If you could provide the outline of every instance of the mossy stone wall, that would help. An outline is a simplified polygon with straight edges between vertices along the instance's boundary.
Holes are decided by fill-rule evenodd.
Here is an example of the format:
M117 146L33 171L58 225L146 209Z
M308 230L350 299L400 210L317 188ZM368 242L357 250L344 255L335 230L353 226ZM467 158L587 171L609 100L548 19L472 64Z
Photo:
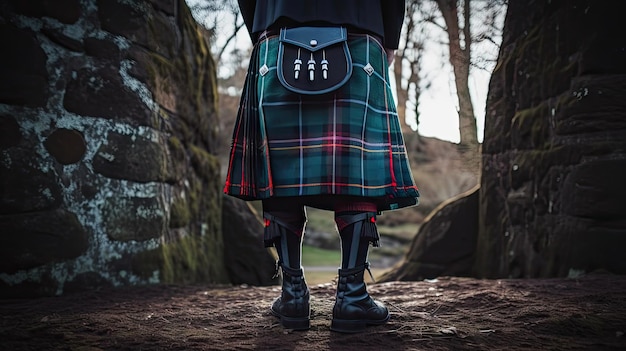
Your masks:
M622 203L626 195L626 103L626 40L623 34L620 2L582 0L538 1L510 1L498 63L491 79L488 97L482 160L483 166L480 194L479 234L474 275L482 277L555 277L572 276L600 269L622 274L626 273L626 262L623 258L623 249L626 245L626 206Z
M217 129L215 64L210 55L208 37L193 19L185 2L181 0L130 1L116 0L83 0L33 1L11 0L0 3L0 41L5 49L1 59L0 106L0 296L28 296L61 294L70 290L107 285L118 286L154 283L231 282L224 263L220 165L215 154Z

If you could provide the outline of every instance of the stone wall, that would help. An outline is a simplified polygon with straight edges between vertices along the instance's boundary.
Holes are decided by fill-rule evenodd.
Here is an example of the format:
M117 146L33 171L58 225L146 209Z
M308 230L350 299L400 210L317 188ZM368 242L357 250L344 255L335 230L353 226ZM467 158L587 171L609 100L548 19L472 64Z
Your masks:
M0 292L3 296L48 295L103 285L117 286L164 282L230 282L224 263L224 244L221 230L222 200L219 162L214 154L217 130L215 70L206 35L193 19L184 0L127 1L123 0L11 0L0 3L0 44L3 48L0 70ZM266 265L271 276L272 260L267 255Z
M476 276L489 277L545 277L575 275L599 269L626 274L626 261L622 258L626 243L626 185L626 38L621 23L623 19L620 2L583 0L537 0L533 1L510 1L499 59L491 80L488 98L483 149L483 174L480 193L480 218L477 252Z
M442 275L496 278L573 277L598 269L626 275L626 261L622 258L626 243L626 185L626 92L626 37L622 36L620 4L616 2L553 0L516 1L509 1L499 59L490 81L482 156L483 167L480 188L476 193L463 194L444 203L430 214L418 232L405 259L382 277L382 281L401 280L418 280Z

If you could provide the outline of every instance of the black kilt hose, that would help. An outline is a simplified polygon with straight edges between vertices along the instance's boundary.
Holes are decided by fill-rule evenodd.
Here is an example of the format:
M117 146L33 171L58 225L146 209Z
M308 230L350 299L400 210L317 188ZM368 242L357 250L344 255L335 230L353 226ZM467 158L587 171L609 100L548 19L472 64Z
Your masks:
M375 202L379 211L392 210L417 204L419 193L412 176L394 100L389 82L388 65L384 49L375 37L364 34L349 35L349 47L353 63L353 72L348 82L339 89L324 95L302 95L293 93L283 87L279 81L276 72L279 42L277 36L262 39L255 45L250 64L233 133L233 139L224 193L246 200L257 200L284 197L298 197L310 206L332 210L334 201L345 196ZM368 63L375 69L371 76L364 69ZM259 68L265 65L270 71L259 75ZM306 75L306 64L302 73Z

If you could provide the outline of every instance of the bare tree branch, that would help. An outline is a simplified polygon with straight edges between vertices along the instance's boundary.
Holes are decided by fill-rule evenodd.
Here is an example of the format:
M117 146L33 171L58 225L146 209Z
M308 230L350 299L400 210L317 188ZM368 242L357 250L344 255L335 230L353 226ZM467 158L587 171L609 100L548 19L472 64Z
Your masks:
M215 58L218 63L221 61L221 58L226 49L231 41L235 39L239 31L244 25L244 23L240 23L242 24L236 24L233 33L229 36L224 44L215 55Z

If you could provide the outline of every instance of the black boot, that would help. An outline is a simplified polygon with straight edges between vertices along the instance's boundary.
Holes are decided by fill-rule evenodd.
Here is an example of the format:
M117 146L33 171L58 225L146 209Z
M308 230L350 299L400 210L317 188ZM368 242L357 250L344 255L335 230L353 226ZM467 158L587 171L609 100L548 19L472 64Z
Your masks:
M375 213L369 212L347 212L336 214L336 220L340 233L342 249L342 267L339 271L339 276L336 295L336 300L333 310L333 318L331 324L331 330L346 333L354 333L364 331L367 325L378 325L386 323L390 317L388 310L382 303L373 300L368 293L364 279L364 271L369 269L369 263L367 263L367 255L370 243L378 247L379 236L375 223Z
M279 318L282 326L287 329L302 330L306 330L310 328L310 308L309 299L310 297L309 290L305 281L302 269L295 270L282 266L282 289L281 296L274 301L271 307L271 313Z
M354 333L364 331L367 325L378 325L386 323L390 317L388 310L382 303L373 300L368 293L364 281L364 272L367 266L366 265L350 269L339 269L339 277L336 296L336 301L333 310L333 318L331 324L331 330L338 332L349 333Z
M301 264L302 235L306 218L303 210L278 211L271 209L264 211L265 232L264 237L266 247L275 246L279 258L276 269L276 277L278 273L278 269L282 269L282 289L281 296L274 301L271 307L271 313L279 318L282 326L287 329L306 330L310 328L310 306L309 302L310 294L304 276Z

